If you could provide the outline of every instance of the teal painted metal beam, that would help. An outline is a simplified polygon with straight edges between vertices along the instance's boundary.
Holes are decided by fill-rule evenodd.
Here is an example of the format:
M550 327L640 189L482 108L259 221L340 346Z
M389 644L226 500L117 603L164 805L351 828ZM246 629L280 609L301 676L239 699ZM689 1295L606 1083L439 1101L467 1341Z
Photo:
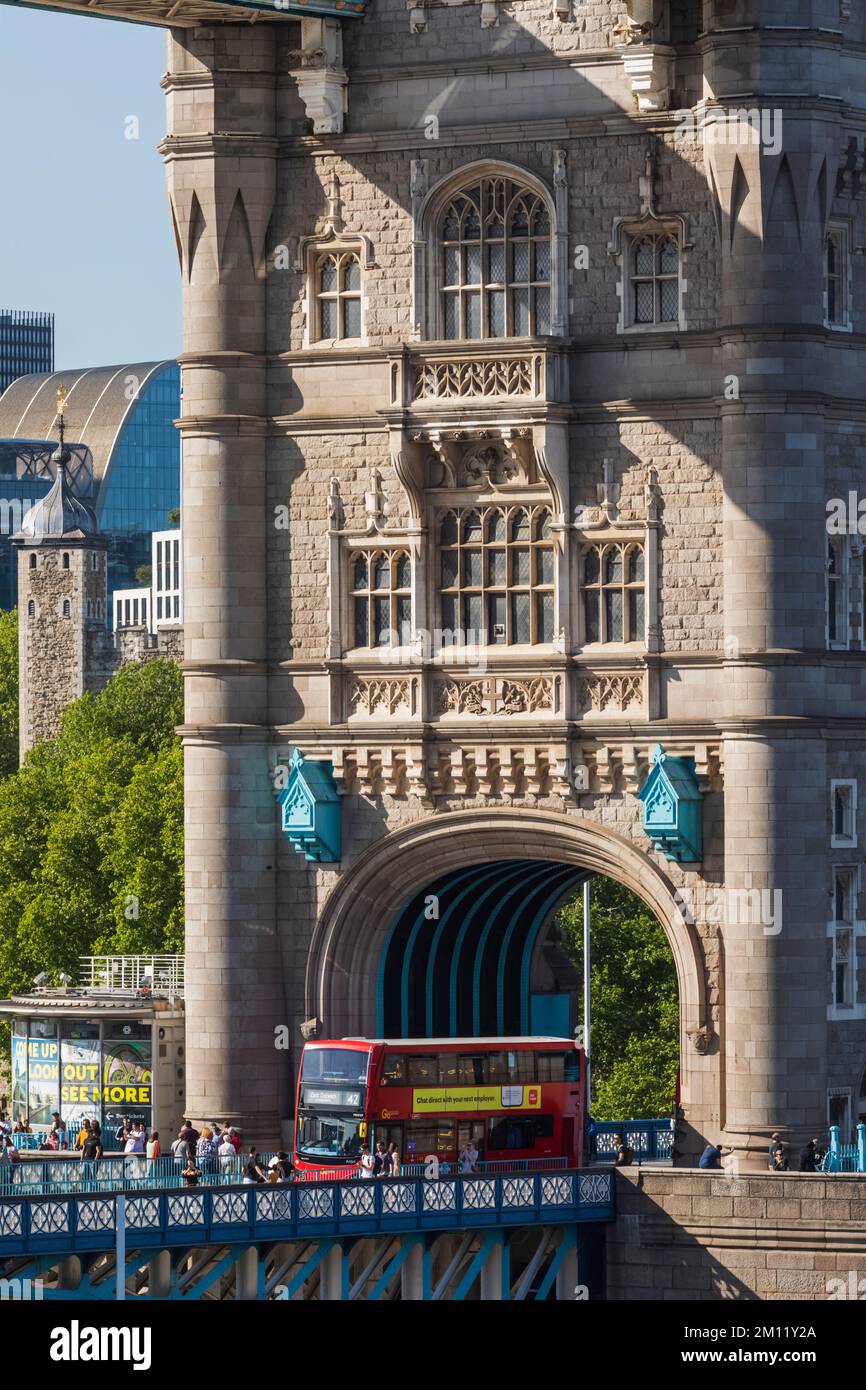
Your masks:
M556 906L558 901L574 891L586 878L586 871L580 870L574 873L556 892L552 893L536 916L526 938L521 958L519 995L520 999L520 1032L524 1035L530 1034L530 977L532 956L536 940L545 921ZM498 1017L500 1010L500 997L504 998L504 977L506 965L505 955L501 954L499 963L498 986Z
M405 1037L409 1035L409 986L411 971L412 956L418 936L426 920L425 907L421 907L405 948L401 973L401 1036ZM463 872L455 880L455 884L467 879L472 883L477 872L477 867Z
M488 866L487 876L491 881L489 886L479 893L480 882L473 878L467 887L462 890L458 898L454 899L441 917L431 945L427 966L425 1013L426 1032L429 1037L434 1035L433 1014L433 1002L436 958L443 933L460 904L470 894L475 893L476 897L464 920L467 931L472 920L492 895L502 890L503 886L510 882L515 873L521 873L521 866L517 866L507 873L507 865ZM449 991L449 1019L456 1019L456 1000L454 992ZM452 1035L456 1032L456 1020L451 1026Z
M576 1249L577 1243L576 1227L564 1227L558 1248L547 1272L544 1277L536 1295L536 1302L546 1299L561 1267L570 1251Z
M475 1254L454 1293L451 1301L463 1301L480 1274L494 1248L503 1244L503 1234L498 1231L489 1231L485 1237L477 1253Z
M405 1240L399 1250L381 1273L366 1301L378 1301L387 1289L392 1279L405 1262L415 1245L415 1241Z
M484 956L487 942L496 924L495 919L491 919L484 928L476 948L473 970L473 1036L479 1036L481 1031L480 1018L480 988ZM527 891L529 886L543 881L551 871L551 863L543 863L536 872L528 873L523 881L503 899L503 903L509 901L516 891L522 887ZM533 860L526 863L531 864Z
M461 927L453 948L449 979L449 1029L452 1036L457 1033L457 981L463 947L475 914L467 917ZM503 901L508 903L525 882L524 874L530 861L519 861L515 867L520 874L517 884L506 892ZM480 1032L478 1021L480 1014L477 991L475 983L476 975L473 971L473 1035L477 1036ZM501 874L503 865L497 866Z
M285 1287L286 1289L285 1298L290 1300L316 1269L333 1246L339 1242L332 1240L327 1240L321 1242L315 1254L303 1264L296 1274Z

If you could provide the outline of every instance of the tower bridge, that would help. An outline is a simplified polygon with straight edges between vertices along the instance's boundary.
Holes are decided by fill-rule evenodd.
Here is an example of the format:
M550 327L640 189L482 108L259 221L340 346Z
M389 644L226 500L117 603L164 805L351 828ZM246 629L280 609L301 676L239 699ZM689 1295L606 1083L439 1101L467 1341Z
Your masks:
M532 1026L557 897L590 873L624 882L658 915L676 959L681 1011L681 1162L690 1164L708 1139L732 1147L743 1175L765 1167L769 1136L778 1131L795 1147L833 1122L850 1132L866 1108L866 974L860 884L866 730L859 703L866 673L862 546L857 534L827 534L828 503L858 489L864 471L864 327L862 75L866 14L831 0L615 0L586 13L562 4L440 3L252 6L182 0L67 1L56 8L164 25L168 33L166 177L184 296L183 408L188 1111L197 1119L219 1114L265 1142L289 1124L300 1037L443 1027ZM716 913L717 901L756 902L779 893L780 914ZM274 1049L275 1030L289 1026L293 1051ZM773 142L761 144L762 111L773 112Z

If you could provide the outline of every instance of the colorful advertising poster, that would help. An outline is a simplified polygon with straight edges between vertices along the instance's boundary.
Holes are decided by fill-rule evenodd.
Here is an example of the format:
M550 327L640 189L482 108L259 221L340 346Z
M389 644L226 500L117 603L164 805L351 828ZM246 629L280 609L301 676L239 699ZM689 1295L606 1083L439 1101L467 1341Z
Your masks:
M59 1045L57 1040L31 1037L28 1041L28 1119L32 1127L50 1127L52 1113L59 1109Z
M101 1095L100 1070L100 1043L98 1037L91 1039L63 1039L61 1046L61 1076L60 1111L70 1133L76 1133L85 1118L100 1121Z
M112 1142L115 1132L123 1122L141 1121L149 1132L152 1122L152 1090L151 1045L149 1040L124 1039L117 1041L104 1041L103 1046L102 1069L102 1084L103 1129L108 1143Z
M25 1035L15 1034L12 1038L12 1121L25 1120L28 1112L27 1077L27 1039Z
M537 1085L524 1086L485 1086L417 1089L413 1090L412 1114L476 1111L497 1111L510 1108L529 1109L541 1109L541 1087Z

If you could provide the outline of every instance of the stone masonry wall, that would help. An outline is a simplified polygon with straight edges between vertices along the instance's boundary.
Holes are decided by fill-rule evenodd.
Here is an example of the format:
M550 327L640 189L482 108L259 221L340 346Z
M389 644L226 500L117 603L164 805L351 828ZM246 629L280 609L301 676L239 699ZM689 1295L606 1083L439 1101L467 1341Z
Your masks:
M861 1175L750 1174L738 1180L723 1173L694 1170L665 1171L633 1168L616 1172L617 1220L606 1232L606 1296L609 1301L815 1300L839 1297L839 1280L848 1288L851 1270L857 1282L866 1276L866 1179Z

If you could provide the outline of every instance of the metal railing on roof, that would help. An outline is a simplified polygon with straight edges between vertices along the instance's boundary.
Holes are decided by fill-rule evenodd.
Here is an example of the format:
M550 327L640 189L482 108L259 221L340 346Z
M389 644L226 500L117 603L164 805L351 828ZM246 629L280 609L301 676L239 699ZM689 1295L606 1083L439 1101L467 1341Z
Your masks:
M80 958L79 987L94 993L136 993L146 988L153 996L182 996L184 991L184 956L179 954L167 955L147 955L90 956Z

